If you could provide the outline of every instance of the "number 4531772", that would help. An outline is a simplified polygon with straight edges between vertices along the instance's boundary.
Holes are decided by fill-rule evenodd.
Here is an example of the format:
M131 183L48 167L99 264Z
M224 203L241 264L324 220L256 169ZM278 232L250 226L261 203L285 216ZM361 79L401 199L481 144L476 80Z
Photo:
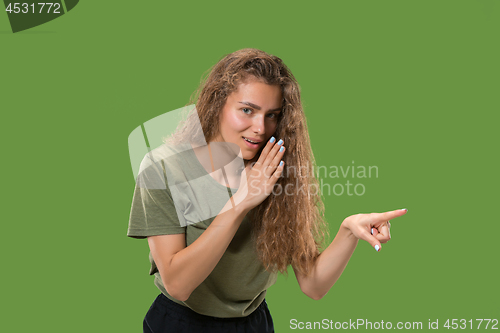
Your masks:
M466 319L452 319L448 319L443 326L449 329L459 329L457 328L463 329L467 328L469 323L470 325L470 329L475 329L475 325L473 326L474 321L471 319L467 321ZM498 326L498 319L475 319L476 323L479 321L477 328L477 329L481 329L485 328L486 329L490 328L491 329L498 329L497 324ZM484 324L482 328L481 324ZM491 327L490 325L491 322Z
M56 13L60 14L60 3L37 3L39 4L31 3L32 4L24 3L9 3L6 9L7 12L12 13L40 13L38 14L45 13L49 14L52 13Z

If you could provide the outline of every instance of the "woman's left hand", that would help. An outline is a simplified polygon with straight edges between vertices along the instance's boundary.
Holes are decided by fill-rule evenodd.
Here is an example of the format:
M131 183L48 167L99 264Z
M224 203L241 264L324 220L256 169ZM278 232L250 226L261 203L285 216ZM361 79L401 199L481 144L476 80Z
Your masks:
M356 238L365 240L369 243L379 252L381 248L381 243L387 243L390 239L390 230L389 232L390 225L389 221L395 218L406 214L407 209L401 209L399 210L391 211L382 213L360 214L353 215L348 217L343 221L342 225L351 231L351 232Z

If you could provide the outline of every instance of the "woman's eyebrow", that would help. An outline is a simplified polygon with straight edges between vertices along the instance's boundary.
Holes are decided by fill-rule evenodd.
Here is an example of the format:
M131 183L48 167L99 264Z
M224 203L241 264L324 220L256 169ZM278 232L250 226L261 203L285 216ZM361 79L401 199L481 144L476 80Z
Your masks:
M258 110L261 110L261 107L257 105L250 102L244 101L240 101L238 102L252 107ZM271 112L277 111L281 111L281 106L280 108L275 108L277 109L268 110Z

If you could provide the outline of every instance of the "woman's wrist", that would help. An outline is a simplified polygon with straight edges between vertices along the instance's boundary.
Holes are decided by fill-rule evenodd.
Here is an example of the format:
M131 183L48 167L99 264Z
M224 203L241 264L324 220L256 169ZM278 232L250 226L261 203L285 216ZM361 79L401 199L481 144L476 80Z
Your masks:
M248 206L245 199L246 197L242 193L238 192L236 192L230 199L230 203L232 207L238 215L242 214L243 216L247 214L252 208Z
M357 237L352 233L351 228L349 222L350 221L346 218L341 224L340 229L342 231L350 238L354 238L357 239Z

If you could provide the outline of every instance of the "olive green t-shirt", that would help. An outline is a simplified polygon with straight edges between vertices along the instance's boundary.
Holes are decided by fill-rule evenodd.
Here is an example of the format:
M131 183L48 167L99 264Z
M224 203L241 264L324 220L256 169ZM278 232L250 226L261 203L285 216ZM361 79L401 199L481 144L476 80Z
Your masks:
M190 145L169 146L165 144L145 155L142 162L133 197L127 236L140 239L155 235L185 234L187 247L194 242L210 225L225 204L236 191L220 184L208 174L197 158ZM175 302L188 307L200 314L223 318L248 316L259 306L264 299L267 289L276 282L277 274L266 271L258 258L251 235L251 224L249 218L245 217L223 256L208 277L194 290L186 301L179 301L168 294L164 286L159 272L150 252L149 257L151 265L149 275L154 275L154 283L165 296Z

